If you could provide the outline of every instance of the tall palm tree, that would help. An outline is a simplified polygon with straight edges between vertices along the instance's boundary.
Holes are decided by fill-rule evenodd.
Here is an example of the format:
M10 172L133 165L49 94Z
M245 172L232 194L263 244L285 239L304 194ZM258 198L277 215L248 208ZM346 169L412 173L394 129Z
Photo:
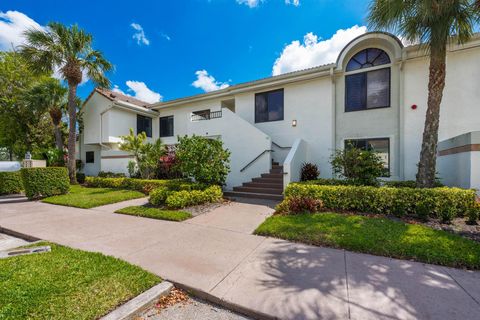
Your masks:
M428 51L430 57L427 107L422 144L416 182L418 187L433 187L435 180L439 122L441 105L446 75L446 58L447 46L454 41L460 44L464 43L471 38L475 25L479 20L480 7L477 0L373 0L370 5L370 13L368 19L370 26L376 29L391 31L403 37L408 41L421 43Z
M70 183L76 183L76 161L75 157L76 125L77 107L75 102L77 88L83 79L83 71L97 86L104 87L110 87L110 82L104 73L113 69L112 64L106 60L101 52L92 48L92 36L81 29L76 25L68 27L56 22L50 22L45 30L31 29L25 32L26 43L20 47L20 52L30 63L33 69L40 72L46 72L51 73L58 70L62 78L68 83L68 103L69 125L68 148L68 166Z
M67 94L67 89L61 85L61 83L56 79L47 77L29 91L29 100L34 104L44 108L49 114L54 126L55 143L58 150L63 151L64 146L61 128L61 120L68 105Z

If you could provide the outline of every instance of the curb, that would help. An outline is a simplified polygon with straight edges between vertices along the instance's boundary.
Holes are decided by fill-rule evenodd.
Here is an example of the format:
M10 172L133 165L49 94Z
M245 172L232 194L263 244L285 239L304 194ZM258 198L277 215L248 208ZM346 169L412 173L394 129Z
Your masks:
M140 313L146 310L152 306L156 301L160 297L168 295L173 287L173 284L167 281L162 281L161 283L155 286L135 297L108 314L99 319L102 320L127 320L134 319Z
M177 282L173 282L176 287L188 292L195 296L199 298L218 305L230 310L257 320L278 320L279 318L248 308L239 305L228 301L196 288L185 285Z
M31 242L40 241L41 239L35 237L22 233L10 229L4 228L1 225L0 228L0 233L2 233L18 238Z

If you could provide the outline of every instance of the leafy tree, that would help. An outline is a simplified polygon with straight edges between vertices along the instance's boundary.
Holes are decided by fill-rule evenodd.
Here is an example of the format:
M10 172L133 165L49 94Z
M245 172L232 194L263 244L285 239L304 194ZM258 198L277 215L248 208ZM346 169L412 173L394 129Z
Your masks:
M19 54L14 52L0 52L0 147L4 149L8 154L10 159L17 158L22 159L26 151L30 151L35 154L39 152L39 149L45 149L51 147L53 142L52 135L53 130L50 122L46 121L46 109L43 105L31 102L29 93L33 88L42 81L48 78L48 75L42 74L34 74L25 61Z
M129 161L128 168L130 176L136 176L135 170L138 168L141 177L145 179L150 179L154 176L156 168L162 156L166 154L165 148L160 139L158 139L153 143L146 142L147 137L144 131L135 136L133 129L131 128L128 136L122 136L122 142L120 145L120 150L129 152L135 157L135 163Z
M109 87L110 83L104 73L110 71L113 67L111 63L106 60L101 52L92 48L92 36L81 29L76 25L69 27L65 26L61 23L51 22L46 30L31 29L25 32L26 43L20 47L20 52L30 64L31 68L36 71L46 73L51 73L55 70L59 70L62 77L68 84L68 103L69 125L68 150L68 167L70 183L76 184L76 164L75 153L77 104L75 103L77 87L83 81L83 72L97 85L103 87Z
M346 179L350 183L354 185L378 185L379 183L378 178L385 174L385 171L381 157L376 153L374 151L364 150L351 146L342 150L336 150L333 154L330 160L334 173Z
M224 149L222 141L217 139L210 139L194 135L190 137L186 136L178 138L179 143L176 150L177 168L185 175L194 179L198 182L208 184L215 184L222 185L225 183L227 176L230 171L229 163L230 151Z
M66 109L67 99L67 89L63 87L57 79L50 78L46 78L30 90L29 95L30 102L39 106L39 108L45 108L49 114L53 124L56 144L57 149L63 152L64 141L61 128L62 122L62 118Z
M448 44L455 41L461 44L469 40L473 33L474 28L480 17L480 5L478 0L373 0L370 5L369 24L375 29L389 30L400 35L411 42L418 41L424 44L430 56L427 110L426 114L420 158L417 175L417 187L433 187L435 183L436 161L440 109L446 77L446 49Z

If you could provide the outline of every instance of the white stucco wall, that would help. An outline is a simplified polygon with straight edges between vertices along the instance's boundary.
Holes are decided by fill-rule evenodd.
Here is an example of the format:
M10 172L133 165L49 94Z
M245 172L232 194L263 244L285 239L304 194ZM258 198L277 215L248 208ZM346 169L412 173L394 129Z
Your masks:
M331 177L329 159L332 149L332 126L333 122L332 101L332 86L330 77L324 77L319 79L290 84L265 90L259 90L241 94L235 96L235 108L238 115L271 137L272 141L283 147L291 147L296 139L302 138L308 146L306 161L318 164L322 177ZM284 88L284 120L259 123L255 123L255 93L273 90ZM278 149L274 147L275 152L271 155L276 162L283 163L289 150L281 151L277 154ZM297 119L297 125L293 128L292 121Z
M101 122L101 113L111 107L112 103L111 101L99 94L94 93L83 107L84 131L84 144L93 144L100 143L101 135L100 131L102 126L100 120ZM103 128L104 133L108 133L108 128L106 123Z

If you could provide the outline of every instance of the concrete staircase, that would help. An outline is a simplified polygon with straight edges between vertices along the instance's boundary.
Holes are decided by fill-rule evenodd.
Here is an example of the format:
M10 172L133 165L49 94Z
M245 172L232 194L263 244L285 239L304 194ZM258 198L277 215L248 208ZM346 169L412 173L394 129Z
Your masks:
M225 191L224 194L227 198L234 198L239 197L252 198L276 200L283 201L283 167L277 163L273 162L269 173L261 174L261 177L253 178L251 182L247 182L240 186L234 187L232 191Z

